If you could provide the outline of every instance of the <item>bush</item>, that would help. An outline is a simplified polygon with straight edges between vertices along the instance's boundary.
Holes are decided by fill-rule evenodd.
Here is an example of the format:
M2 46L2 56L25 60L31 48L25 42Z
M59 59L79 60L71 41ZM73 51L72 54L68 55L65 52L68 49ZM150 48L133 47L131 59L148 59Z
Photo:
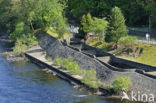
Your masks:
M78 75L82 76L83 78L82 82L85 84L86 84L93 88L97 88L102 84L101 82L97 80L96 75L96 70L94 69L89 70L85 70L79 67L78 63L73 60L73 58L69 57L64 59L60 58L56 58L54 62L54 65L58 66L62 66L64 68L62 69L67 69L71 74Z
M60 58L56 58L54 61L53 65L57 66L61 66L62 63L62 59Z
M50 62L52 62L52 58L49 56L45 58Z
M15 55L19 55L24 51L33 46L34 46L38 45L38 41L37 41L36 37L31 34L27 34L29 35L22 35L21 37L17 38L16 43L15 41L15 46L13 52Z
M17 38L18 38L25 34L31 33L31 32L30 28L26 25L25 24L24 22L20 22L16 24L14 32L9 35L9 37L13 39L13 40L17 40Z
M127 92L129 89L129 88L132 84L131 79L128 77L118 77L120 78L116 78L112 85L115 92L117 93L121 93L123 89Z
M19 55L24 51L27 50L27 45L23 44L20 40L21 39L17 39L16 44L15 42L15 46L13 50L14 55L18 56Z
M125 52L129 54L130 53L134 53L134 55L136 51L137 53L137 49L140 50L137 48L140 48L137 42L136 43L137 38L129 36L128 36L121 38L119 41L118 47L118 51L120 51Z
M83 73L83 78L82 82L88 85L93 88L98 88L102 83L101 82L97 80L96 75L96 70L94 69L90 69L92 70L84 70Z

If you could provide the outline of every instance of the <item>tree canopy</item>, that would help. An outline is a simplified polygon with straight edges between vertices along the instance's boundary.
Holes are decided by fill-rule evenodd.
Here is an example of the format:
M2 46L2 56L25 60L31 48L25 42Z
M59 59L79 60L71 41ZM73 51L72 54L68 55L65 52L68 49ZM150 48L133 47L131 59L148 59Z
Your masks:
M10 34L15 36L15 33L19 33L23 32L24 33L23 31L19 32L17 32L18 28L20 29L19 25L20 26L25 28L26 27L30 28L31 31L33 31L36 29L41 29L45 30L47 28L51 28L49 27L55 28L56 32L61 35L67 30L67 25L65 17L63 15L64 3L60 2L60 0L15 0L17 1L9 0L1 0L0 5L2 8L1 10L0 8L0 13L2 14L0 17L0 28L6 28ZM60 29L62 30L60 33ZM16 36L18 35L20 34L16 34Z
M130 26L135 26L148 25L149 19L148 21L149 15L149 11L151 11L153 16L152 15L153 20L156 20L156 16L154 15L156 11L155 9L156 5L156 1L154 0L80 0L68 0L67 5L68 3L68 6L66 10L67 14L71 16L75 19L80 20L82 16L83 15L89 13L87 12L91 13L92 16L97 17L108 17L109 14L110 16L110 12L113 7L116 6L120 8L121 8L122 12L126 19L126 23Z
M125 19L120 9L121 8L115 7L114 7L111 12L111 16L110 23L109 25L107 34L105 40L108 42L118 42L118 40L122 37L126 36L128 32L128 31L125 24Z

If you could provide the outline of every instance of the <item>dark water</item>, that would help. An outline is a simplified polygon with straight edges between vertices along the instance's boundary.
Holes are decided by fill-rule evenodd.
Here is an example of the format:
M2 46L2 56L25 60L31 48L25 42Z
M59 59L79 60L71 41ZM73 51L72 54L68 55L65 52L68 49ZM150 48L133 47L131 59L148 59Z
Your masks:
M7 61L0 55L0 103L121 103L120 100L105 99L104 97L96 96L91 95L91 94L84 90L82 91L83 90L74 89L72 85L71 85L67 82L55 76L46 73L41 71L40 67L39 67L34 64L30 62L23 62L25 61L10 63ZM2 46L0 46L0 51L3 51ZM125 103L127 102L122 102Z

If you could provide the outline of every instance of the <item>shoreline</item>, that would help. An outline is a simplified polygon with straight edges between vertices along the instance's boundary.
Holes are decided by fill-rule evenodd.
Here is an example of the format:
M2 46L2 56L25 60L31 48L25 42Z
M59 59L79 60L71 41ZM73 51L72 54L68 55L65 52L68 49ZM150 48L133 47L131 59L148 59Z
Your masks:
M3 47L2 53L1 51L0 54L1 55L8 61L11 62L15 62L19 61L26 60L26 59L23 54L19 56L14 55L13 52L13 46L10 47L9 45L9 47L4 46L10 44L13 45L11 44L15 42L14 41L9 39L7 36L0 36L0 43L2 43L2 45L5 45L1 47Z

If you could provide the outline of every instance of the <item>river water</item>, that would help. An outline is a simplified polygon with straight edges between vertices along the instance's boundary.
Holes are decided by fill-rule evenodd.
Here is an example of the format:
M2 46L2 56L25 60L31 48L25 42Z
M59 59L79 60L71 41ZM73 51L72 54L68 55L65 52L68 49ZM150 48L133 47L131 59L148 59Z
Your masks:
M61 79L56 76L51 75L41 71L41 67L38 66L30 62L21 61L19 62L8 62L5 58L0 55L0 103L121 103L121 101L119 100L106 99L106 98L98 96L95 96L88 92L84 90L76 89L71 85L67 82ZM1 44L0 45L0 53L4 50ZM122 103L126 103L128 102L124 102Z

